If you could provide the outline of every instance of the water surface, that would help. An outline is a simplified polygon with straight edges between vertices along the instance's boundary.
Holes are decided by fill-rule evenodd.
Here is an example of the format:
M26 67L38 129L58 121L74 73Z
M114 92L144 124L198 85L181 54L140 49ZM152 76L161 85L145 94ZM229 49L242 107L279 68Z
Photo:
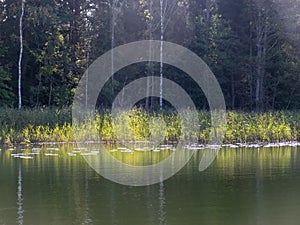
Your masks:
M300 224L300 148L292 147L268 148L246 148L222 149L212 165L204 172L198 172L198 165L204 150L199 150L182 170L174 176L162 183L145 187L129 187L113 183L103 178L90 168L80 154L73 151L74 146L50 146L54 149L43 149L39 154L33 155L31 149L23 151L19 149L0 151L0 225L67 225L71 224L136 225L180 225L184 224L193 225L255 225L287 225ZM152 159L163 158L170 154L162 151L145 153L115 152L116 157L137 162L145 154L151 155ZM30 158L12 157L18 152Z

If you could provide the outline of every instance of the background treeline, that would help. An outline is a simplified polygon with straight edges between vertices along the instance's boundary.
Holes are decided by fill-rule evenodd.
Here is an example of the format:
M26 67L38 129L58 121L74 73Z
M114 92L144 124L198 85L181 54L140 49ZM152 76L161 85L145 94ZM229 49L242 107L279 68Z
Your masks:
M300 1L295 0L163 0L163 22L164 39L185 46L203 58L215 74L222 88L228 109L263 111L279 109L290 110L300 108ZM26 0L23 22L23 32L24 50L22 64L22 107L62 107L71 105L76 86L80 78L90 63L101 55L115 46L138 40L151 39L160 39L160 0ZM17 106L18 99L19 22L21 11L21 0L0 0L0 105ZM127 67L115 74L114 79L107 83L99 98L103 106L109 106L116 95L126 84L139 77L150 75L159 76L159 65L146 63ZM204 96L199 93L199 87L181 71L169 66L164 66L164 75L181 85L191 96L199 109L207 108ZM149 104L156 105L155 101L144 101L140 104Z

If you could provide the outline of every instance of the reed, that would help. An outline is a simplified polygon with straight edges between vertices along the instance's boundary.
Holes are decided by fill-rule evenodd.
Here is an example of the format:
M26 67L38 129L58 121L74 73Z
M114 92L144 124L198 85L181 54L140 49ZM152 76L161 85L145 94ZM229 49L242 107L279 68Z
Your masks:
M198 139L198 143L207 143L209 140L211 119L210 121L210 112L204 111L198 111L199 129L195 130L187 128L182 132L181 120L178 113L170 111L156 112L148 112L139 108L134 108L130 111L122 112L113 119L108 111L103 111L95 115L93 123L89 124L76 125L71 123L71 110L66 108L64 109L26 109L20 110L8 108L0 108L0 143L4 143L8 144L17 143L50 142L75 142L74 129L78 129L81 137L85 139L90 130L95 129L97 133L93 136L89 136L89 139L108 141L139 141L162 137L164 142L181 140L185 134L193 137L193 140ZM225 143L246 143L269 142L300 141L300 113L297 111L283 111L259 113L255 113L227 111L227 122L224 140ZM184 114L186 120L192 117L187 110ZM164 122L164 129L161 128Z

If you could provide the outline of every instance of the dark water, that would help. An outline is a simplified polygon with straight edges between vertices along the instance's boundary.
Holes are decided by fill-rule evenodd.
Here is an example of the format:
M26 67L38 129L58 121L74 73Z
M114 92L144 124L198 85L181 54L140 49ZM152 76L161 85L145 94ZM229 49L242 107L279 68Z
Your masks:
M44 150L38 155L33 155L33 159L14 158L11 154L17 152L1 149L0 154L0 225L22 224L27 225L67 225L71 224L136 225L218 225L255 225L285 225L300 224L300 148L289 147L257 149L253 148L241 149L222 149L213 164L204 172L198 172L198 163L204 150L198 151L187 165L176 175L162 183L145 187L129 187L113 183L103 178L91 169L80 155L71 156L66 153L72 150L72 146L59 146L60 150L56 151L59 156L45 156Z

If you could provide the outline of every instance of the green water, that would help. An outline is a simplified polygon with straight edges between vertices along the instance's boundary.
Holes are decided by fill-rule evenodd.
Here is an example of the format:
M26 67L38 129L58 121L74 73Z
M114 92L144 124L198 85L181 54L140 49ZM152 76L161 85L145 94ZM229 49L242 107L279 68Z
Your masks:
M72 146L59 146L58 156L45 156L44 150L38 155L33 155L33 159L25 159L15 158L10 155L17 151L0 150L0 225L11 225L15 224L32 225L78 225L82 224L121 225L230 225L284 225L300 224L300 148L292 147L271 148L259 149L254 148L240 149L222 149L212 165L204 172L198 172L198 164L204 150L198 151L186 166L176 175L162 183L145 187L129 187L110 182L99 175L88 166L81 155L71 156L66 153L72 151ZM146 152L147 156L157 154L154 158L165 157L165 153ZM117 153L117 155L131 154L130 158L142 153Z

